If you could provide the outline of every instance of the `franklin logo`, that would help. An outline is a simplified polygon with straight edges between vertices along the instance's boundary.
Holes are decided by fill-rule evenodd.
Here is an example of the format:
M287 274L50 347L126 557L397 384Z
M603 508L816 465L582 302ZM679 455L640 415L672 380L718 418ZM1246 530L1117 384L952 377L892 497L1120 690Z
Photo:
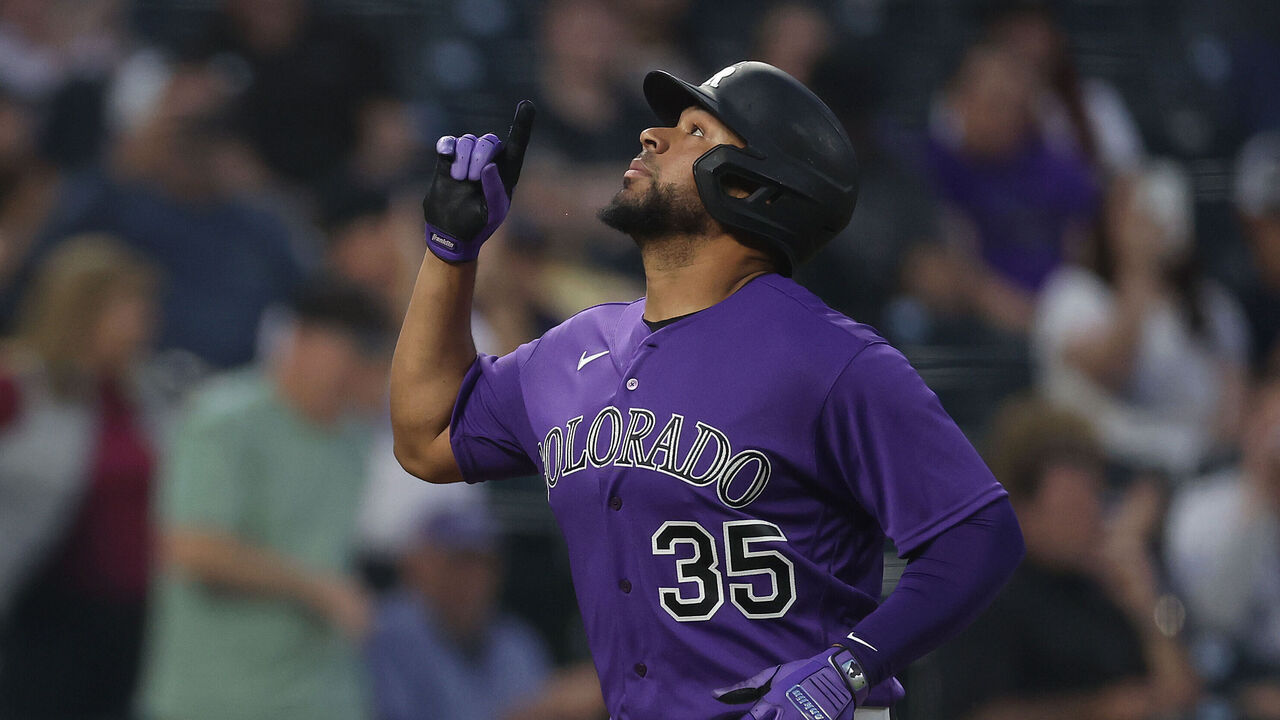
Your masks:
M445 247L453 250L456 246L455 242L436 233L432 233L431 237L432 241Z
M787 695L794 706L810 720L831 720L831 716L798 685L789 689Z

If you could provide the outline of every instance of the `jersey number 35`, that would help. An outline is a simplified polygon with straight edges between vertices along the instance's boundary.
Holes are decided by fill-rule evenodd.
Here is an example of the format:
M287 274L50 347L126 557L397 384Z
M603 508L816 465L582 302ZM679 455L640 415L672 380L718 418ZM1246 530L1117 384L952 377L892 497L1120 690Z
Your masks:
M728 582L728 593L731 603L748 619L768 619L783 617L795 601L795 576L793 563L776 549L758 547L767 544L785 543L787 539L779 527L772 523L758 520L725 521L722 533L727 562L724 572L729 578L749 578L755 575L767 581L769 592L757 594L757 584L750 582ZM652 535L652 552L656 555L676 556L678 545L685 544L692 546L692 556L675 560L677 582L683 585L694 584L696 591L688 595L679 587L659 587L659 601L668 614L677 621L687 622L710 620L724 603L723 581L715 537L697 521L667 521Z

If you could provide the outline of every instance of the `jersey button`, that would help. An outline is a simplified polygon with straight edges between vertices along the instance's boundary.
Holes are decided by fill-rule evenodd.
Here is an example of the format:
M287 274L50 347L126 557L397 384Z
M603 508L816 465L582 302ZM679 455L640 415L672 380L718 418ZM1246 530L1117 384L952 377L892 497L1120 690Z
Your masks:
M609 501L609 507L615 511L619 511L622 507L622 500L617 496L612 496Z
M621 579L618 584L619 588L623 593L628 594L632 591L632 584L627 579Z
M626 383L626 389L634 391L638 386L638 380L635 378L629 378Z
M645 664L641 663L637 663L634 668L635 671L638 676L644 678L647 674L647 668Z

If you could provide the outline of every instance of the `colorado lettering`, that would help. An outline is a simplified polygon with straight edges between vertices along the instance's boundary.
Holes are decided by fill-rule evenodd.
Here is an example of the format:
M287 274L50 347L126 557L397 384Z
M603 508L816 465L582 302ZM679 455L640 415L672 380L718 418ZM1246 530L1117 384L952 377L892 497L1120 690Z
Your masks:
M574 417L561 426L551 427L538 447L548 489L556 487L561 480L588 467L629 467L646 469L670 476L697 487L715 486L718 499L728 507L743 508L759 497L771 477L772 469L769 457L759 450L749 449L734 454L729 437L720 430L698 420L688 429L683 415L674 412L660 427L656 414L644 408L631 408L626 415L615 406L606 406L584 427L585 416ZM685 453L681 455L682 440L687 433L694 433Z

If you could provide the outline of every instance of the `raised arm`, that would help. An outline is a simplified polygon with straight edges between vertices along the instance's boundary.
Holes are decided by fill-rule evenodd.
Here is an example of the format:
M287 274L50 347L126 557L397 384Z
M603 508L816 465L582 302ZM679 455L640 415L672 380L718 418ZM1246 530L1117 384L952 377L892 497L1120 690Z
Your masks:
M390 396L395 456L406 471L422 479L434 482L453 482L461 479L449 443L448 427L453 406L463 378L476 353L471 336L470 316L475 278L475 263L447 264L428 252L423 261L397 343L391 369Z
M429 482L444 483L462 480L451 450L448 430L453 407L463 380L476 355L470 323L478 249L506 217L528 143L534 115L533 103L520 102L506 143L491 135L441 138L437 144L437 166L423 204L429 253L424 257L396 347L391 370L391 413L396 457L406 471Z

